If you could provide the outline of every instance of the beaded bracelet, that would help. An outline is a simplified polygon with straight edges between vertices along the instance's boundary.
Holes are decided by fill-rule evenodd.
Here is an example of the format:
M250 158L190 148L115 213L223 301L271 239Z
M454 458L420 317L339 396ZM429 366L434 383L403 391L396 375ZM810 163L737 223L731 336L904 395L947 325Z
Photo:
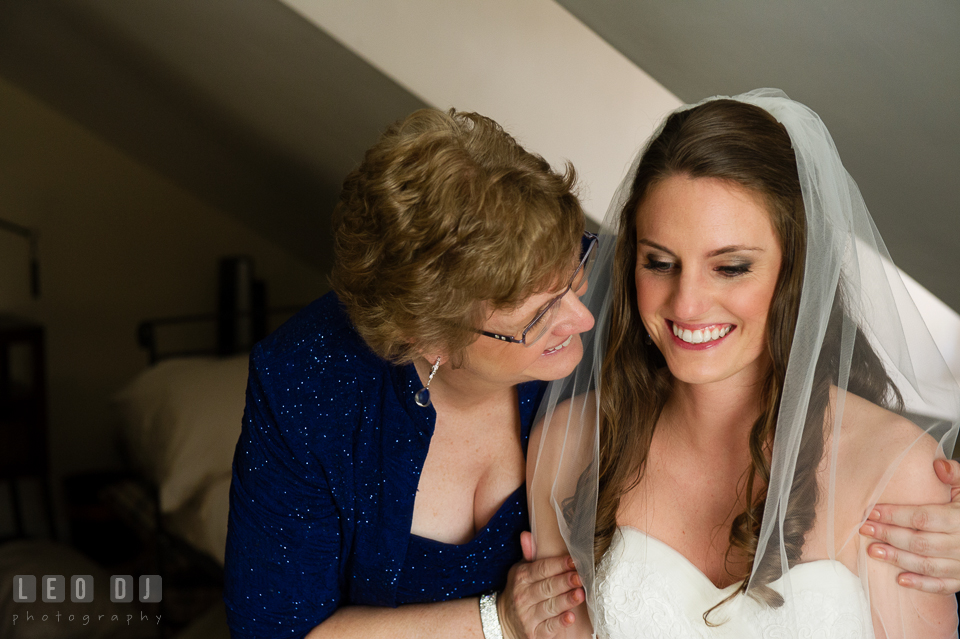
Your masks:
M503 639L503 635L497 608L497 592L491 592L481 595L479 605L482 630L485 639Z

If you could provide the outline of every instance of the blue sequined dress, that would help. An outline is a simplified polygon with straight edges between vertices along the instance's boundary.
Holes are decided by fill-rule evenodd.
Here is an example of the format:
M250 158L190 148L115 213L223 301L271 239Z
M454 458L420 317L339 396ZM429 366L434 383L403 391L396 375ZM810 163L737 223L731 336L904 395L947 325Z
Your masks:
M415 405L413 395L422 386L413 365L394 366L373 354L352 327L336 296L332 292L310 305L252 350L242 434L235 453L226 557L224 594L232 637L301 637L343 605L393 606L474 596L504 585L508 569L521 557L518 534L528 526L524 487L510 495L490 521L468 544L452 545L410 535L415 494L435 422L435 411ZM518 386L524 448L544 384L535 382Z

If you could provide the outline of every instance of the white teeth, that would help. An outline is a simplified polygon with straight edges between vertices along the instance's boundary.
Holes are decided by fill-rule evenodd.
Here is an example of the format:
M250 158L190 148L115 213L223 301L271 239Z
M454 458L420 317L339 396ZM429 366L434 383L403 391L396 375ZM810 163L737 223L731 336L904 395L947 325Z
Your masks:
M679 328L676 324L672 325L674 335L687 343L698 344L708 342L719 339L729 333L732 327L728 325L721 328L719 327L692 330Z
M558 345L543 352L547 353L551 353L556 352L569 345L571 342L574 336L570 335L565 341Z

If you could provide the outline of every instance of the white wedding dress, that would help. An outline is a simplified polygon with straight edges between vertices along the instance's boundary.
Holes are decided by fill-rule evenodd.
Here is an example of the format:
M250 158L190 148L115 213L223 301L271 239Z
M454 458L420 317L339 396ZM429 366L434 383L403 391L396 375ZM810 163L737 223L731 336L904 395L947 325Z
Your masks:
M749 638L860 639L874 636L869 605L859 579L838 561L822 560L797 565L789 573L789 583L792 593L781 608L772 608L747 596L739 595L710 615L711 627L704 622L703 614L735 591L739 584L718 588L685 557L668 545L634 528L624 526L619 529L597 570L597 603L596 636L601 639L644 639ZM770 585L783 594L781 580Z

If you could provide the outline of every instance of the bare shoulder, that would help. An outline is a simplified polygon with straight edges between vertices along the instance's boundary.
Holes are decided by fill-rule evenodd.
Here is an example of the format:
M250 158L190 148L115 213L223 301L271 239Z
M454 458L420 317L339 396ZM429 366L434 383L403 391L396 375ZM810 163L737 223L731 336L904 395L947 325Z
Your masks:
M849 454L855 481L864 482L865 478L877 477L876 484L867 487L866 507L879 502L909 505L948 503L950 499L950 487L940 482L933 469L933 461L942 455L938 442L913 422L864 399L847 393L843 420L844 438L851 440L841 446L841 451L859 451ZM887 635L880 632L876 636L955 637L957 618L954 598L902 588L898 585L897 578L902 569L895 564L868 559L865 565L869 582L869 592L874 628L887 630ZM847 565L854 572L864 567L855 562ZM870 542L868 538L858 537L860 544Z
M923 504L946 503L950 502L950 486L941 482L934 471L933 462L937 457L942 457L938 443L930 436L908 420L902 419L909 427L903 426L901 445L909 447L903 455L877 502L918 505Z
M844 397L843 437L846 441L842 446L845 456L861 477L885 485L881 495L872 495L873 499L891 503L909 504L946 503L950 500L949 487L939 481L934 471L933 462L941 454L936 440L908 419L851 393L846 393Z

